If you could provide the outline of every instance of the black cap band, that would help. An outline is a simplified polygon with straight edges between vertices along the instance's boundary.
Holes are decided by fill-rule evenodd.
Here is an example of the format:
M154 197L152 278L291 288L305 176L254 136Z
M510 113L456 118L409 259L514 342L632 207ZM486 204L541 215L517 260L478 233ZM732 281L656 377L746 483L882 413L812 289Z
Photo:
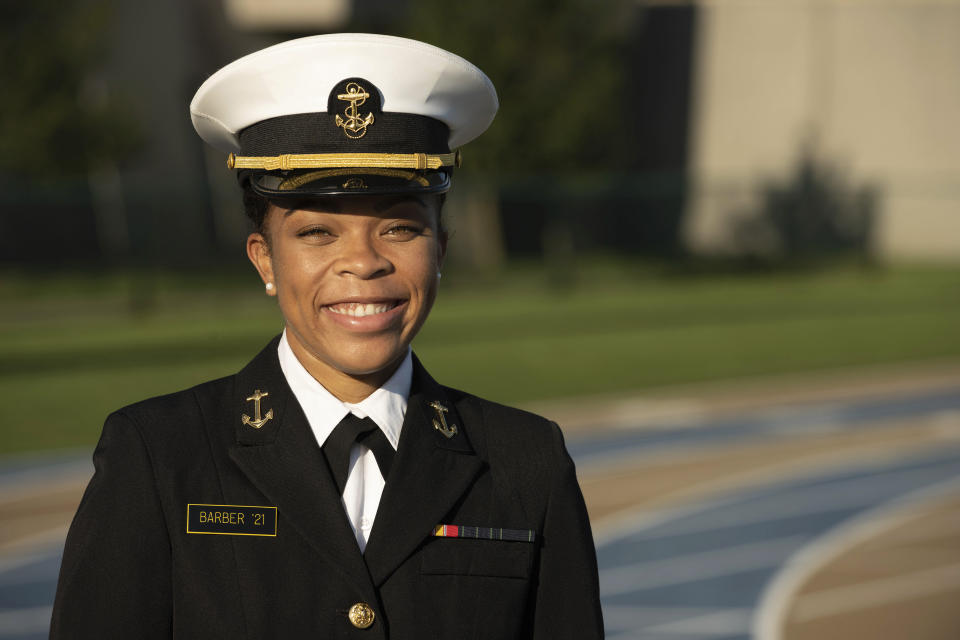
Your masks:
M338 83L329 94L327 112L305 113L280 116L262 121L248 127L239 133L240 156L274 156L284 154L344 153L420 153L435 154L448 153L449 128L444 122L419 114L382 112L380 92L373 84L361 78L349 78Z

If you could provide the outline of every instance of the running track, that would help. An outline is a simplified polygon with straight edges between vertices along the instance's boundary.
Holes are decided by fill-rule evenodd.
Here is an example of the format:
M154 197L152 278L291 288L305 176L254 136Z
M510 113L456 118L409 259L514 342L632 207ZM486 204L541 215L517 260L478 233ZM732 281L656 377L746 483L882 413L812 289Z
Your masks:
M616 640L733 640L770 637L761 633L776 602L768 590L792 559L841 526L875 510L925 493L960 491L960 443L958 439L930 450L809 470L726 491L698 501L637 512L596 530L607 637ZM567 443L582 474L692 448L708 448L792 437L810 430L864 431L865 435L882 429L885 422L939 419L949 428L960 425L960 387L897 396L803 405L668 425L645 424L572 436ZM0 557L0 639L34 640L46 637L63 541L36 548L27 555ZM92 473L87 453L8 462L0 468L0 494L60 474Z

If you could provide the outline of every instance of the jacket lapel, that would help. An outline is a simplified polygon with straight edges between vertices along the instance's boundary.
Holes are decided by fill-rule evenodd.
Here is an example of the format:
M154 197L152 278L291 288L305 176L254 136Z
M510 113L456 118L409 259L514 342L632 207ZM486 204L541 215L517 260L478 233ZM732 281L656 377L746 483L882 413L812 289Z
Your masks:
M441 388L427 373L414 356L414 371L410 397L402 429L397 453L387 480L364 556L373 582L377 587L428 537L468 488L483 466L470 443L465 426ZM457 433L448 437L433 426L434 420L443 429L445 419L448 434L455 424ZM432 403L437 403L447 409L443 419Z
M236 377L235 400L236 413L228 418L235 423L236 440L229 452L230 457L255 486L277 507L280 517L292 526L323 557L369 598L374 597L363 559L348 521L325 459L300 405L287 384L279 364L276 338ZM273 416L257 428L244 423L242 415L246 415L254 422L265 419L271 410ZM258 390L263 395L260 400L260 416L256 416L255 395Z

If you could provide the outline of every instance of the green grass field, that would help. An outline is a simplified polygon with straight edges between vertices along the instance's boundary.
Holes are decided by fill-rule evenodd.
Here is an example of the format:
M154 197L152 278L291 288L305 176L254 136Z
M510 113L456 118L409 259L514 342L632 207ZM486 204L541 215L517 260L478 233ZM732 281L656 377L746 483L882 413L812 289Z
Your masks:
M535 268L515 268L493 283L445 279L437 306L413 347L432 373L443 382L503 402L640 390L670 384L931 359L960 358L960 268L904 268L889 270L843 270L806 274L659 277L627 264L605 263L577 273L576 286L562 291L545 285L544 273ZM253 276L138 273L77 277L4 275L0 280L0 377L5 428L0 453L88 445L95 442L106 413L125 404L235 372L282 328L279 313Z

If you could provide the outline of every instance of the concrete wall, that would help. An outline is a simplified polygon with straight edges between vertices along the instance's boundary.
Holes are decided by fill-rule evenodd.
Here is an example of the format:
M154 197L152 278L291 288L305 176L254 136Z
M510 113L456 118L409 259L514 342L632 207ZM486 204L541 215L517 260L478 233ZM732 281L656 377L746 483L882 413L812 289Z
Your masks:
M733 233L733 220L758 207L759 187L766 180L786 180L805 149L837 170L851 186L873 185L881 194L871 246L881 258L960 260L960 2L853 0L716 0L700 3L696 41L689 169L693 186L686 215L685 238L690 247L705 253L729 253L743 250L743 240Z

